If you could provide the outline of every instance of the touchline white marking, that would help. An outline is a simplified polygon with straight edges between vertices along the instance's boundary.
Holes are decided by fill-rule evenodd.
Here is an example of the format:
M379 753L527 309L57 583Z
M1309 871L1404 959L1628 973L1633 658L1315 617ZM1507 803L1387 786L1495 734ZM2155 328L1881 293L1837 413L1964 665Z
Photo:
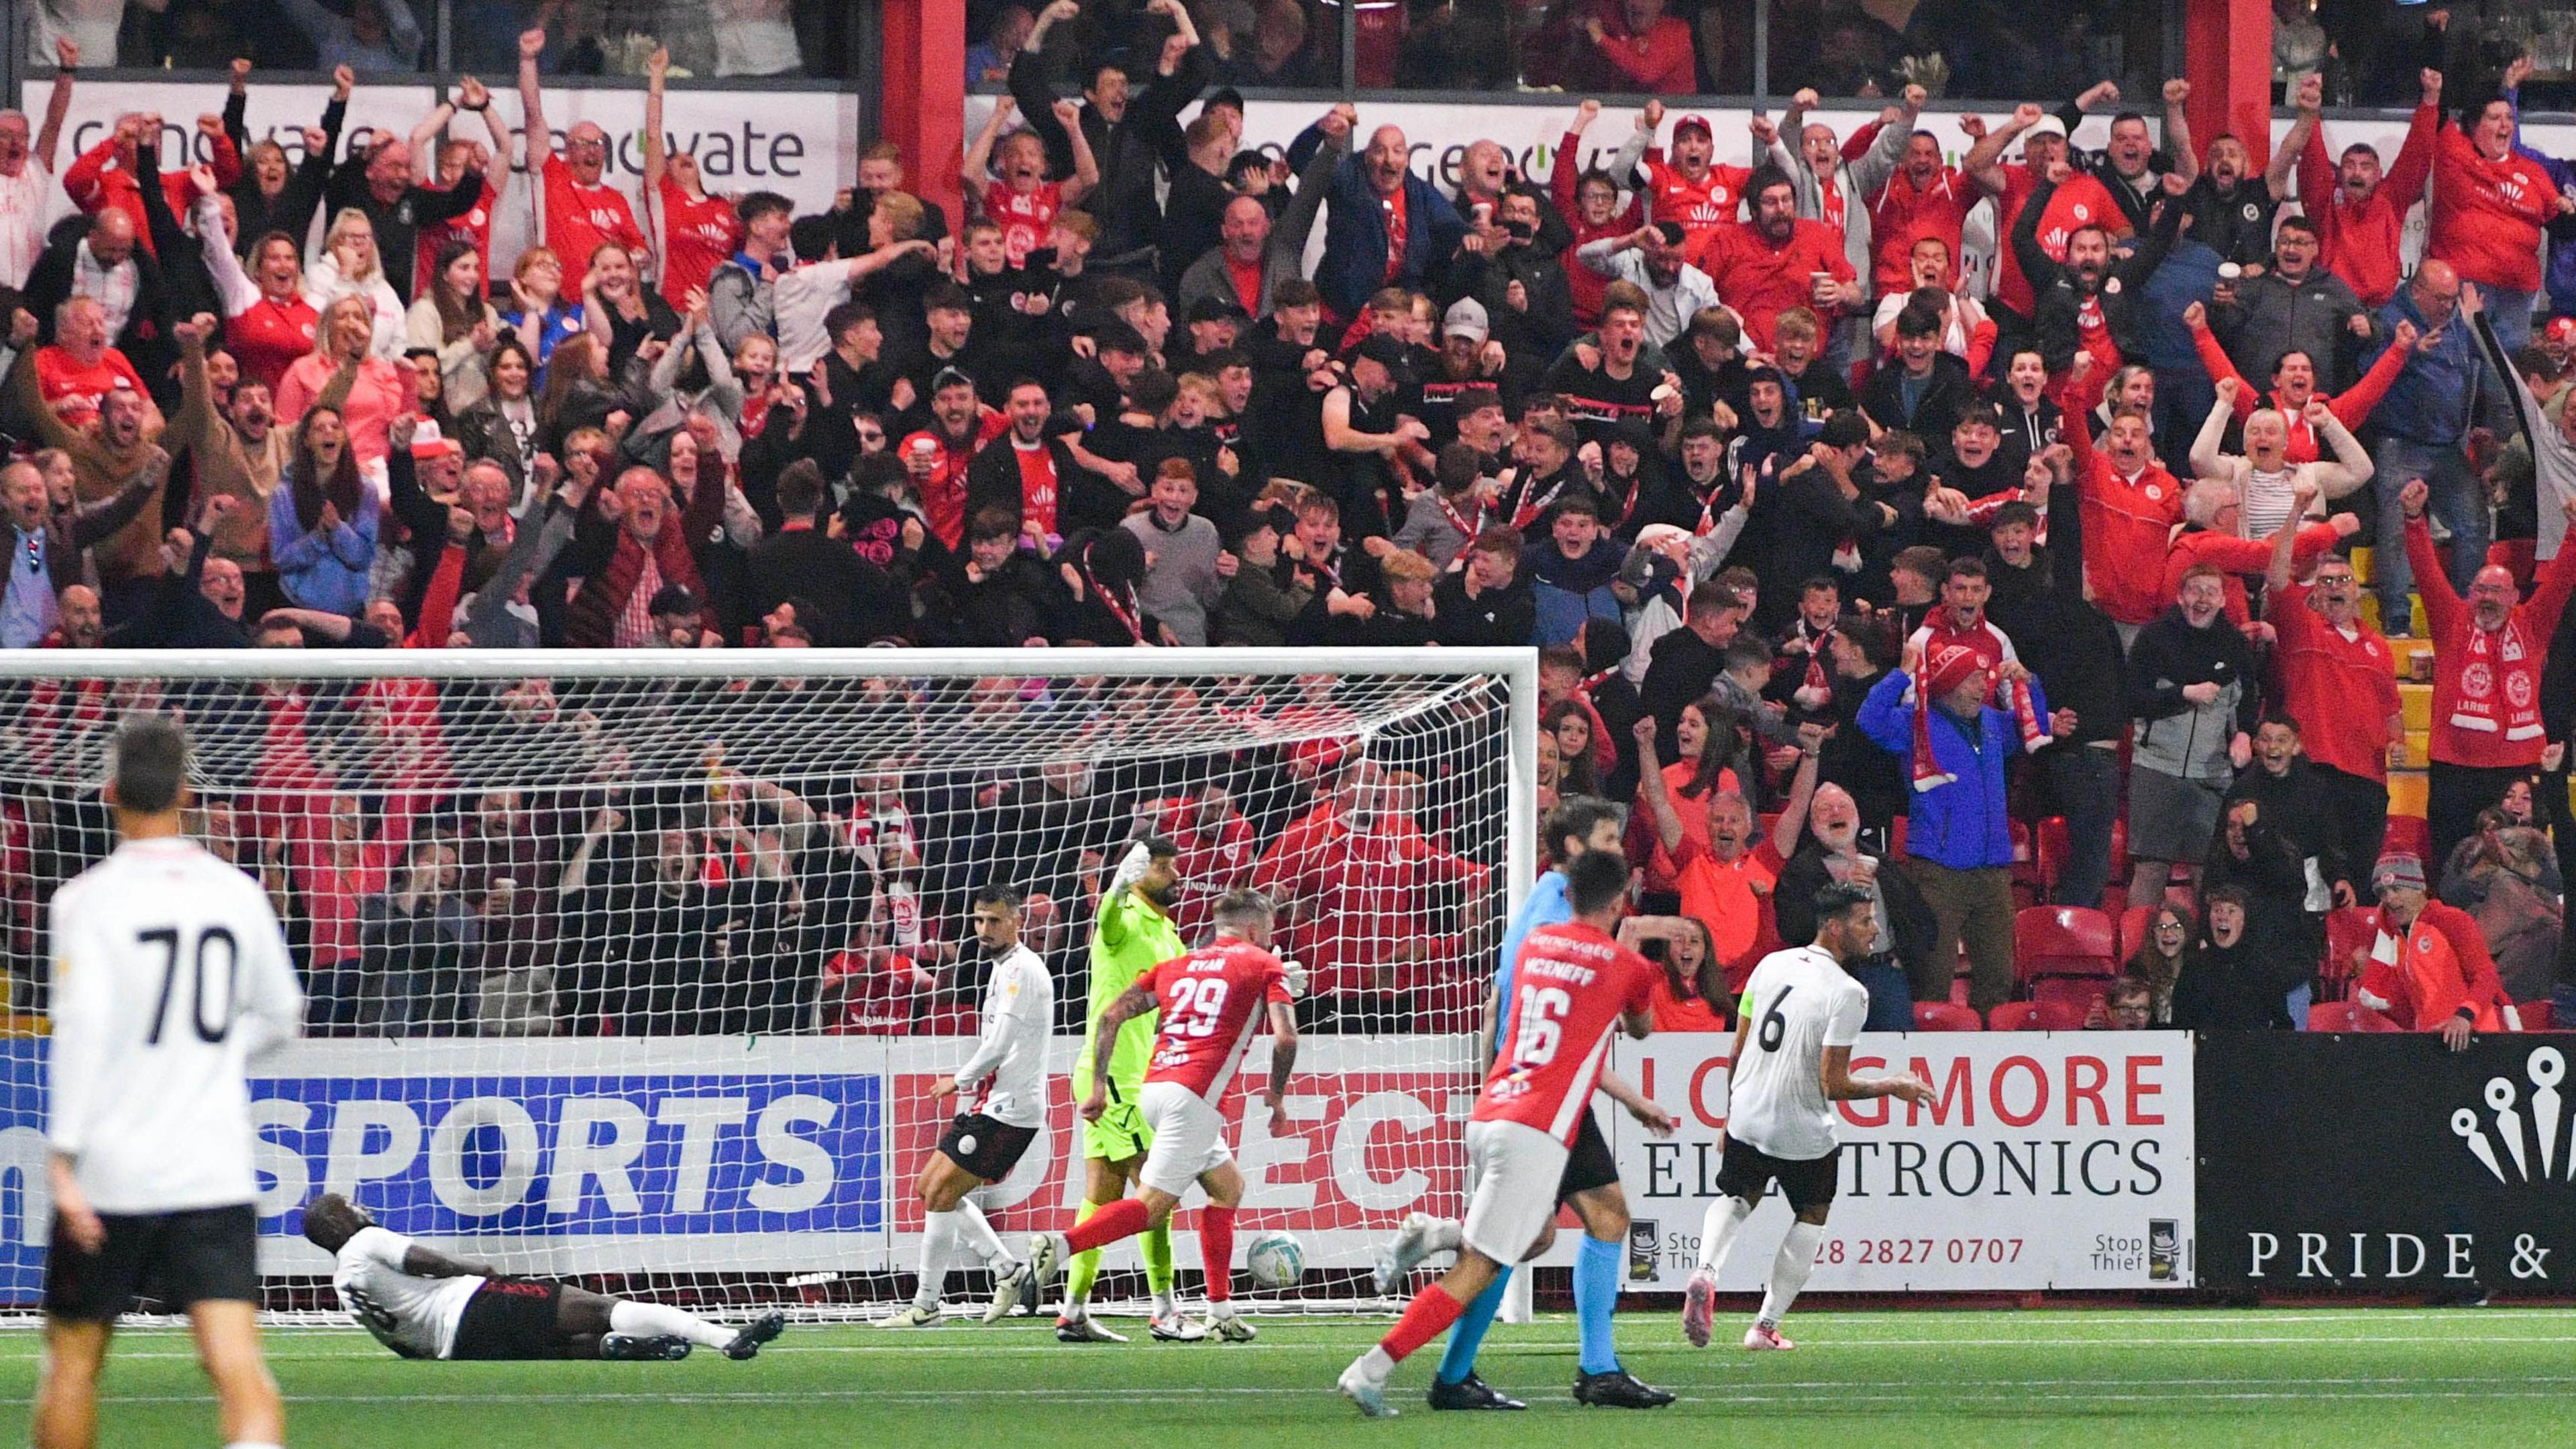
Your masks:
M678 1391L663 1393L613 1391L510 1395L513 1404L635 1403L640 1404L792 1405L817 1402L937 1404L961 1400L1129 1403L1190 1402L1211 1397L1324 1399L1331 1391L1321 1385L1304 1387L1184 1387L1158 1393L1149 1388L1083 1389L1024 1388L912 1390ZM2182 1410L2184 1403L2167 1394L2132 1390L2070 1393L2034 1393L2007 1386L1978 1384L1966 1390L1927 1386L1916 1390L1789 1384L1739 1385L1667 1380L1665 1385L1685 1393L1683 1404L1788 1405L1823 1415L1856 1403L1912 1404L1932 1408L1954 1404L2063 1403L2155 1403ZM2321 1392L2302 1386L2199 1394L2198 1399L2231 1402L2324 1402L2443 1400L2554 1399L2568 1397L2564 1389L2508 1388L2484 1385L2454 1389L2395 1388ZM308 1404L489 1406L490 1394L457 1393L289 1394L288 1402ZM201 1404L209 1401L203 1394L184 1395L104 1395L102 1404L141 1405ZM1836 1390L1829 1398L1802 1392L1810 1387Z

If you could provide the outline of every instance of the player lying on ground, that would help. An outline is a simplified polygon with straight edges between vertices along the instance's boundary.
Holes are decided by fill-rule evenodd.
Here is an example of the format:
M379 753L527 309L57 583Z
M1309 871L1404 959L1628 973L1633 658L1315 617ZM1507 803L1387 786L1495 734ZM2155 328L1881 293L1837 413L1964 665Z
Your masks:
M1661 970L1610 936L1624 907L1629 878L1627 860L1618 850L1588 849L1563 865L1572 921L1532 930L1516 963L1500 1048L1471 1113L1465 1140L1476 1184L1462 1228L1458 1262L1441 1279L1418 1292L1393 1330L1343 1372L1336 1387L1371 1417L1393 1417L1384 1395L1395 1365L1451 1326L1509 1262L1526 1259L1553 1219L1572 1150L1619 1025L1639 1039L1650 1034L1652 990ZM1670 1403L1674 1395L1639 1382L1615 1364L1605 1372L1579 1371L1573 1389L1579 1403L1648 1409ZM1625 1241L1629 1221L1615 1179L1603 1189L1577 1193L1572 1200L1592 1241Z
M1698 1269L1688 1284L1683 1315L1684 1334L1696 1348L1708 1344L1718 1274L1740 1229L1776 1179L1796 1218L1781 1242L1757 1320L1742 1340L1747 1350L1785 1350L1795 1347L1776 1330L1811 1272L1838 1183L1839 1155L1834 1102L1892 1096L1919 1106L1934 1100L1928 1084L1911 1073L1857 1078L1850 1073L1850 1055L1868 1011L1868 990L1845 969L1872 954L1878 936L1877 899L1871 887L1832 882L1814 895L1814 944L1771 953L1756 966L1741 997L1717 1197L1706 1210Z
M1253 1340L1256 1331L1237 1314L1230 1300L1234 1219L1244 1185L1227 1142L1220 1104L1265 1003L1274 1043L1264 1097L1274 1135L1287 1135L1281 1103L1298 1044L1287 968L1268 951L1275 914L1266 896L1237 889L1220 898L1212 912L1216 937L1207 947L1158 964L1112 1001L1100 1021L1101 1034L1112 1037L1129 1020L1160 1007L1160 1027L1137 1104L1152 1139L1141 1168L1142 1197L1111 1202L1067 1233L1040 1233L1029 1242L1032 1271L1042 1286L1066 1257L1167 1225L1182 1196L1195 1181L1210 1197L1198 1224L1209 1313L1205 1332L1236 1343ZM1081 1115L1097 1121L1109 1104L1108 1063L1095 1059Z
M934 1101L980 1084L984 1087L973 1112L959 1112L924 1165L916 1185L924 1216L921 1265L914 1299L886 1325L917 1328L938 1322L941 1289L960 1242L995 1275L994 1296L984 1321L995 1322L1007 1315L1030 1280L1024 1265L1003 1247L978 1205L966 1194L1008 1177L1037 1135L1045 1111L1046 1057L1053 1016L1053 982L1040 955L1021 943L1022 898L1008 886L986 885L972 898L971 927L990 964L978 1046L967 1062L930 1089Z
M338 1193L324 1193L303 1210L304 1236L338 1260L332 1283L343 1307L387 1347L407 1358L470 1360L606 1359L678 1360L698 1344L719 1349L730 1359L747 1360L783 1330L784 1314L775 1310L738 1329L712 1323L672 1306L632 1302L552 1281L511 1277L487 1266L453 1259L374 1224L365 1211Z

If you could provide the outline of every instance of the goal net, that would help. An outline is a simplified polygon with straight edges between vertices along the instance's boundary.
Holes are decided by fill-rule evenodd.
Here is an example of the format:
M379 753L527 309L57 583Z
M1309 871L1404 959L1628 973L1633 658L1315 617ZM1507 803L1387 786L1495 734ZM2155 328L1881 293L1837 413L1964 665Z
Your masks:
M1529 651L1061 651L1031 652L0 654L0 863L9 1018L0 1117L0 1289L20 1312L38 1301L49 1220L43 1165L47 899L114 845L98 787L114 726L131 709L175 710L192 735L196 836L268 886L308 993L307 1037L255 1066L263 1272L274 1311L329 1311L328 1258L300 1238L301 1207L322 1191L346 1192L388 1227L504 1268L703 1304L862 1315L911 1293L921 1218L911 1184L956 1103L929 1090L970 1053L987 967L966 923L971 892L995 881L1025 893L1027 933L1057 981L1050 1120L1016 1172L978 1198L1004 1235L1069 1224L1083 1184L1071 1070L1086 1012L1090 920L1129 841L1153 833L1179 847L1178 928L1195 945L1221 891L1255 885L1282 905L1279 949L1310 972L1283 1134L1240 1104L1266 1073L1266 1043L1247 1054L1229 1113L1249 1189L1237 1240L1276 1226L1301 1237L1311 1272L1268 1306L1350 1306L1366 1293L1368 1250L1408 1212L1463 1210L1463 1132L1484 983L1519 885L1531 878L1535 669ZM1133 1247L1107 1255L1104 1298L1138 1292ZM1176 1219L1185 1292L1196 1287L1193 1200ZM989 1282L980 1272L950 1279L952 1304Z

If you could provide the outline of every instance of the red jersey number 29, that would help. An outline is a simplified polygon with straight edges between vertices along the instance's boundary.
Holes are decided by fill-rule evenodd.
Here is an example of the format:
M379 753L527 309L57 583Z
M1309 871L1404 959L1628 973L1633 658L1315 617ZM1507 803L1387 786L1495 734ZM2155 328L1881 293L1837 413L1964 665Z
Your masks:
M1553 1059L1562 1042L1562 1020L1571 1010L1571 997L1561 988L1526 985L1519 989L1518 1012L1519 1028L1514 1065L1520 1067L1541 1067Z
M1173 1002L1167 1013L1167 1030L1171 1035L1205 1039L1217 1030L1229 991L1229 983L1223 977L1184 978L1175 992Z

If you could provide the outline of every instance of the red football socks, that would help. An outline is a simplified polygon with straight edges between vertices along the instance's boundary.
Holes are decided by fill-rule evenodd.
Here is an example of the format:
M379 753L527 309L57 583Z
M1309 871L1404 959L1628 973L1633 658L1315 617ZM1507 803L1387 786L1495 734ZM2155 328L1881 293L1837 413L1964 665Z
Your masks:
M1086 1252L1143 1232L1150 1225L1147 1210L1141 1199L1123 1198L1103 1206L1089 1218L1067 1231L1065 1235L1069 1253Z
M1400 1361L1446 1331L1461 1315L1465 1306L1435 1283L1424 1287L1413 1299L1395 1327L1382 1339L1379 1346L1391 1359Z
M1211 1304L1229 1300L1236 1209L1211 1203L1201 1210L1199 1229L1205 1284L1205 1295Z

